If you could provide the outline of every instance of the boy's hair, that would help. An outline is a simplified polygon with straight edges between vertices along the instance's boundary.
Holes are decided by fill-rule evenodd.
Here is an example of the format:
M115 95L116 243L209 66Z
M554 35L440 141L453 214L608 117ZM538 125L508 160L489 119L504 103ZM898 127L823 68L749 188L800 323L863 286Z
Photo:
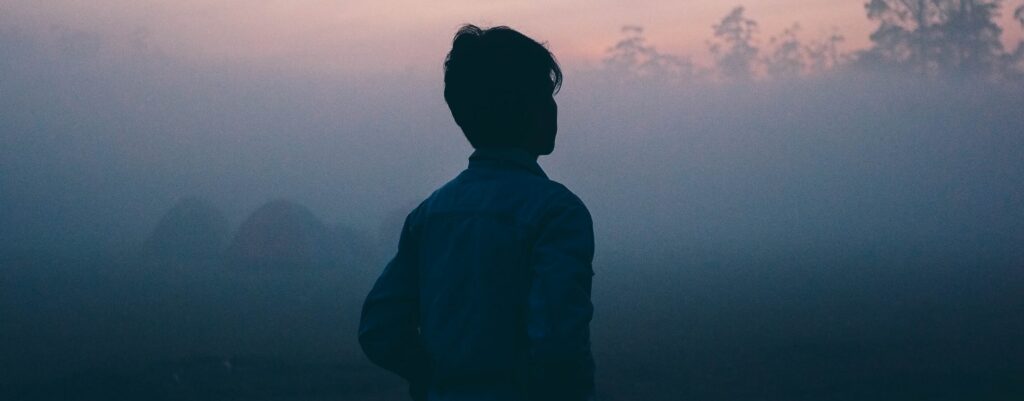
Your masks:
M537 104L547 104L551 96L558 91L562 82L562 72L553 55L540 43L506 26L483 29L473 25L463 25L454 36L453 45L444 62L444 97L456 121L474 148L503 147L522 145L526 138L527 122Z

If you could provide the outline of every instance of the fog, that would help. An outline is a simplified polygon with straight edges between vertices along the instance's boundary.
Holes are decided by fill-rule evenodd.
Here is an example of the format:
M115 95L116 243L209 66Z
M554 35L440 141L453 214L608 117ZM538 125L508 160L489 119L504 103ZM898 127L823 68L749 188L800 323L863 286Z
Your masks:
M805 59L771 53L767 40L748 60L742 32L712 36L730 26L728 16L711 31L713 65L696 65L686 57L659 53L638 28L624 29L626 45L610 43L605 64L565 63L566 81L559 95L559 132L555 154L540 159L545 171L585 200L596 224L593 345L598 367L598 392L606 399L1006 399L1022 397L1024 310L1024 83L1019 76L1024 47L993 50L995 62L971 58L934 64L900 56L885 64L889 48L829 53L827 38ZM355 334L360 302L394 250L402 219L423 198L465 168L470 149L443 102L439 53L436 68L352 76L306 75L253 64L202 64L179 60L147 45L144 37L111 37L57 26L41 29L0 25L0 367L0 399L394 399L404 393L401 382L369 364L358 349ZM259 250L263 235L293 231L300 246Z

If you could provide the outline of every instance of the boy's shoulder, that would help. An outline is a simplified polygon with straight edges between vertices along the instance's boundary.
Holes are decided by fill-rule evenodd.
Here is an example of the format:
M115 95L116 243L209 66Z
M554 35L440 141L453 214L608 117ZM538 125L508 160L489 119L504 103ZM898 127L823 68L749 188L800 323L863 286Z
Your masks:
M546 203L552 203L557 202L583 205L582 200L564 184L550 178L546 175L526 174L517 171L516 173L493 177L495 181L500 181L502 186L506 186L518 195L534 198L538 201ZM454 189L462 185L472 185L473 178L467 177L465 171L432 193L431 197L447 189Z
M569 209L580 209L589 213L585 204L578 196L565 185L546 176L524 175L518 175L496 179L501 183L497 186L506 191L508 196L501 200L513 203L519 203L527 209L532 209L538 212ZM447 209L453 198L462 198L458 194L486 192L488 190L479 188L480 181L475 177L467 176L465 172L455 177L435 190L421 202L410 214L429 214L431 210L442 210Z
M549 179L548 184L550 189L550 193L547 201L551 203L556 203L563 206L570 207L578 207L586 209L586 206L582 200L576 194L563 184Z

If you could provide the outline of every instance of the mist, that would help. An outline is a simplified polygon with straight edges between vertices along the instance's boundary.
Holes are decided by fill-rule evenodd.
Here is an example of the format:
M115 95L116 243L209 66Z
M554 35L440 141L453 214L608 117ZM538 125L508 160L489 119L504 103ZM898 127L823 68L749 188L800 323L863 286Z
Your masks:
M539 162L551 178L574 190L592 211L596 240L593 337L600 395L607 399L1003 399L1021 397L1024 323L1024 111L1023 47L991 50L998 57L929 61L881 47L842 52L835 37L796 43L797 55L781 53L787 39L749 43L742 7L709 29L711 64L658 51L638 27L626 27L601 64L563 62L566 79L558 100L560 121L556 151ZM393 252L405 213L464 168L471 149L452 119L442 96L441 51L433 68L347 75L304 74L258 63L198 63L175 58L149 45L144 35L117 37L56 26L41 29L14 23L0 25L0 369L0 392L15 399L394 399L405 394L400 381L371 366L360 353L355 335L361 301ZM259 250L276 229L294 233L302 251Z

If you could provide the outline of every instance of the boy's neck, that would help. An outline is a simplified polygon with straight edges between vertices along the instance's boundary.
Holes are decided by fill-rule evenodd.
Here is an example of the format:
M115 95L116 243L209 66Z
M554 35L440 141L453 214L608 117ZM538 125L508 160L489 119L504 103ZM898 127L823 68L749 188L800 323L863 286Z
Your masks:
M540 158L538 154L519 147L494 147L490 148L477 148L473 154L501 156L512 158L528 160L536 162Z

